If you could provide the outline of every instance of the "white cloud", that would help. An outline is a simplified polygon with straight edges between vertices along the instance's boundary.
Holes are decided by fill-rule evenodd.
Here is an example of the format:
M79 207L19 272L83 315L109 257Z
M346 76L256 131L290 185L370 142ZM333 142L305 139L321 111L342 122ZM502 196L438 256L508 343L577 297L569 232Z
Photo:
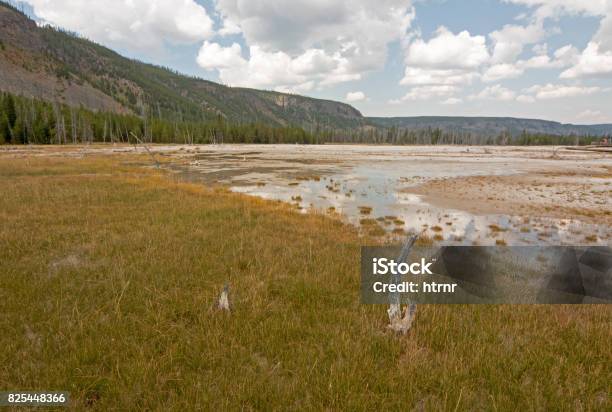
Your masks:
M477 94L467 97L471 100L494 100L507 101L514 100L516 95L514 91L508 89L501 86L502 85L497 84L492 86L487 87Z
M515 99L519 102L524 103L533 103L537 100L532 96L526 95L520 95Z
M240 34L242 30L241 29L237 24L232 21L228 19L223 19L222 22L222 27L218 30L218 34L222 36L224 36L236 34Z
M316 87L360 79L366 72L382 68L386 61L388 43L403 38L415 14L410 0L386 0L376 3L366 0L313 1L309 0L253 0L249 1L233 0L217 0L216 9L222 17L223 25L232 29L220 32L220 34L241 32L249 51L249 56L241 67L235 69L219 68L219 76L224 82L254 87L269 87L279 90L311 83ZM268 64L262 60L269 57L274 64ZM289 65L286 67L276 67L280 64Z
M356 92L351 92L347 93L345 100L349 102L355 102L362 101L366 99L366 97L364 93L360 91L354 91Z
M600 15L604 15L610 6L608 0L522 0L504 0L507 2L524 5L536 8L534 15L538 21L548 18L556 18L564 14L574 15L578 15L582 14L594 16Z
M78 33L103 44L141 50L155 49L163 46L165 42L176 43L193 43L209 38L213 35L213 23L205 8L193 0L132 0L128 1L120 0L95 1L81 0L24 0L33 7L35 15L47 22Z
M500 63L502 64L496 64L488 68L483 75L482 79L486 82L492 82L497 81L503 79L511 78L515 78L523 74L524 69L518 65L514 64Z
M577 48L571 45L568 45L561 47L554 52L555 61L557 61L561 67L565 67L573 64L577 62L580 53Z
M555 54L555 61L548 62L548 67L566 67L572 64L573 66L561 73L561 78L575 78L593 76L612 76L612 0L591 0L587 1L577 0L505 0L505 1L528 6L534 8L535 24L540 24L547 19L557 19L563 15L578 16L583 15L588 16L601 17L599 27L585 49L580 54L574 46L569 45L557 50Z
M441 102L441 104L448 105L454 105L459 104L463 102L463 100L459 98L451 97Z
M472 36L467 30L454 34L444 27L439 27L432 39L426 41L418 37L405 45L405 68L404 77L400 80L400 85L415 86L401 100L426 100L436 98L445 99L444 104L452 104L456 101L451 96L459 91L461 86L467 85L480 76L479 69L490 57L486 47L486 39L482 36Z
M269 52L258 46L252 46L248 49L250 58L243 57L241 47L236 42L227 47L205 41L200 50L196 62L202 67L208 70L216 69L219 73L219 77L221 81L231 86L252 87L270 89L287 92L303 92L313 89L316 85L329 84L342 81L355 80L360 77L360 73L350 73L347 68L347 60L338 55L329 56L322 49L310 49L295 57L281 51Z
M548 47L547 43L542 43L540 44L536 44L532 47L532 51L537 55L547 55L548 53Z
M406 63L408 67L430 68L439 70L442 69L476 69L490 58L485 44L485 40L484 36L471 36L468 31L463 31L457 34L452 33L446 28L442 26L436 31L436 35L428 41L418 38L409 44L406 53Z
M291 63L291 69L296 73L302 75L315 75L319 73L328 73L337 69L341 62L341 58L338 56L328 56L324 50L318 49L310 49L293 59Z
M523 75L527 69L547 69L567 67L578 62L579 52L574 46L568 45L562 47L556 50L553 54L554 58L549 57L547 53L547 47L545 44L534 47L536 55L524 60L518 60L513 63L505 63L495 64L487 68L482 76L482 80L486 82L493 82L505 79L516 78Z
M442 98L450 96L457 92L459 88L455 86L445 85L435 85L431 86L424 86L416 87L412 88L409 92L402 97L401 101L414 100L428 100L434 98Z
M535 43L541 40L546 34L542 24L540 22L526 26L514 25L506 25L500 30L495 31L489 34L494 44L493 52L491 62L495 64L514 62L522 52L525 45Z
M375 44L385 46L387 42L404 34L412 18L410 0L385 0L375 4L367 0L340 0L336 1L308 0L217 0L216 5L222 16L240 27L248 44L256 44L267 50L280 50L290 53L299 53L304 50L315 47L321 47L329 51L328 47L336 48L339 43L349 43L354 42L361 46L371 46Z
M561 73L560 78L572 78L592 76L612 75L612 51L602 52L600 50L599 44L590 41L585 49L578 57L577 62L575 65Z
M404 75L400 82L401 85L415 86L422 85L451 85L468 84L479 75L476 72L466 71L458 69L436 69L412 67L406 67Z
M553 84L549 84L543 85L535 85L524 90L524 93L533 94L536 99L552 99L572 97L593 94L602 91L600 87L571 86L565 85Z
M530 59L520 62L521 66L525 68L532 68L536 69L541 68L546 68L556 65L551 60L548 55L542 54L530 58Z
M600 122L606 122L609 118L603 114L600 110L594 110L588 109L583 111L576 115L576 119L585 122L593 123Z
M267 52L258 46L250 46L249 51L250 59L242 58L240 46L236 43L228 47L223 47L216 43L205 42L201 48L197 60L198 64L207 69L217 69L219 73L219 78L225 83L231 86L256 87L269 89L273 88L280 91L287 91L310 90L313 85L308 77L297 72L293 66L304 67L300 62L296 63L288 54L281 52Z
M211 43L206 40L200 49L196 60L200 66L206 69L229 69L241 66L246 63L241 54L241 46L235 42L229 47L223 47L216 43Z
M608 51L612 51L612 1L608 1L608 7L606 12L606 16L601 20L599 29L593 38L593 41L598 43L603 50Z

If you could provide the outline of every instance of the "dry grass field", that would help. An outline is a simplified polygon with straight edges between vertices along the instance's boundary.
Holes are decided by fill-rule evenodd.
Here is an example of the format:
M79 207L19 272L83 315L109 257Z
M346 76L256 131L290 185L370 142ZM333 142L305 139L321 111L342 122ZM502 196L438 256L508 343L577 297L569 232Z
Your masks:
M414 326L409 335L399 337L386 330L385 307L362 305L359 300L359 246L374 240L361 237L355 228L319 213L301 214L289 205L231 193L224 189L180 182L169 173L146 167L147 157L125 154L80 157L2 156L0 164L0 390L66 390L72 393L71 410L319 410L324 409L375 410L610 410L612 371L612 309L608 306L420 306ZM215 309L217 298L226 281L230 288L231 314Z

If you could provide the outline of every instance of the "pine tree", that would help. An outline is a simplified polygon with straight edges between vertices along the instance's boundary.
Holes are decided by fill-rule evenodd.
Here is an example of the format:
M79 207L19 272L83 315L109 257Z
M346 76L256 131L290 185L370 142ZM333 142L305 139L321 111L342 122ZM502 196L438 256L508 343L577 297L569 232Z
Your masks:
M0 144L5 143L11 143L11 131L9 127L8 119L7 119L6 115L0 115Z
M24 144L28 143L28 141L26 133L26 129L21 117L16 120L16 121L12 131L13 139L13 143L17 144L18 143Z
M15 104L14 100L12 95L8 94L5 98L3 103L3 110L7 118L9 126L12 129L14 126L17 118Z

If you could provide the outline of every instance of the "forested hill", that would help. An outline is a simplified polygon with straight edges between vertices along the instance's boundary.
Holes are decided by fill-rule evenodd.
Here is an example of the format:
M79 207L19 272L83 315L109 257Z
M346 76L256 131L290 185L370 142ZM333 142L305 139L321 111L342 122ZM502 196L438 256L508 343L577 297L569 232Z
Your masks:
M0 2L0 90L74 106L83 106L89 109L143 115L177 121L210 121L222 116L224 120L235 124L264 123L270 126L298 126L310 131L356 128L364 122L360 112L351 106L343 103L269 91L229 87L197 78L185 76L167 69L125 58L109 49L79 37L51 27L40 27L27 16L6 3Z
M168 69L126 58L105 47L61 30L46 26L40 27L26 15L0 0L0 93L0 113L0 142L56 143L87 141L127 141L134 136L153 142L170 142L323 143L327 142L346 143L429 144L443 143L460 144L584 144L612 134L612 125L579 126L539 120L507 118L467 117L365 117L356 109L345 103L261 90L229 87L197 78L183 75Z
M485 137L498 136L504 134L514 137L524 134L568 136L572 135L583 136L589 135L593 136L612 135L612 124L590 125L583 125L563 124L558 122L532 119L525 119L506 117L454 117L432 116L424 116L420 117L370 117L366 119L373 126L391 129L413 131L433 129L438 129L444 133L451 133L459 135L467 135Z

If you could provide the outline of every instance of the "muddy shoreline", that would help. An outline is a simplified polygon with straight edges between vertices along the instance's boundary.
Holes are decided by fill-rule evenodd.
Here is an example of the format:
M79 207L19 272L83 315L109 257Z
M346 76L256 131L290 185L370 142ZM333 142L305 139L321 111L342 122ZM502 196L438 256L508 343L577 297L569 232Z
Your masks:
M236 192L290 203L302 212L329 213L361 228L364 232L402 236L409 232L422 232L436 241L485 244L609 244L612 237L612 154L562 149L557 147L443 146L297 145L151 145L150 150L163 161L164 166L179 178L208 185L223 185ZM81 157L91 155L121 155L145 151L143 147L102 145L13 147L0 151L2 155L22 157L33 156Z

